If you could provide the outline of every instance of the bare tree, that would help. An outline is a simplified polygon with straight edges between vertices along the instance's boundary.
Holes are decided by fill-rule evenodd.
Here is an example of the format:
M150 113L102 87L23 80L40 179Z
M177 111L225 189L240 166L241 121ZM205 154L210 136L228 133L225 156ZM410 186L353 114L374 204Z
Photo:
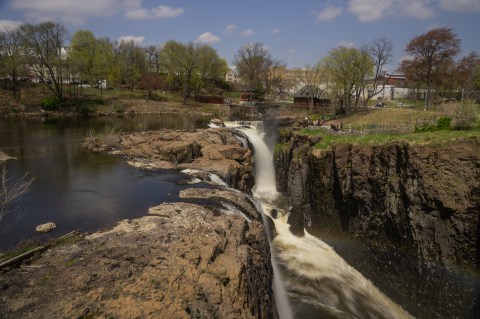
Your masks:
M304 68L300 70L296 73L296 78L297 86L301 88L302 92L303 92L307 95L310 107L314 107L314 99L316 95L322 91L319 88L322 81L322 75L321 68L319 63L312 65L307 64Z
M145 52L147 56L147 62L148 70L149 72L153 72L158 74L160 71L160 57L161 47L152 45L145 48Z
M383 38L373 40L372 42L366 44L362 47L362 51L370 58L373 64L373 74L371 86L371 89L367 91L363 90L364 106L367 106L368 102L375 96L380 93L384 91L386 83L389 81L390 77L383 76L384 74L384 67L388 64L392 62L393 52L393 46L390 40Z
M36 25L28 24L22 25L20 29L23 37L28 60L28 66L35 74L58 98L63 99L63 94L62 86L63 78L63 70L67 53L64 49L64 43L66 42L67 32L64 26L60 24L51 22L47 22Z
M264 90L263 81L266 77L272 65L272 56L261 42L257 42L255 43L242 46L235 55L234 63L239 77L244 81L247 88L250 93L251 98L255 90Z
M264 82L266 93L268 93L267 103L271 104L277 99L280 94L285 93L289 90L292 85L292 82L287 75L287 66L285 61L281 60L275 60L275 59L271 61L271 65L268 71L265 75Z
M456 78L458 85L460 89L460 99L469 98L475 97L475 93L480 87L480 58L476 52L471 52L469 55L465 56L459 60L456 66Z
M26 174L15 182L13 182L7 178L7 171L5 165L0 164L1 168L0 173L0 221L7 214L12 212L11 205L16 201L23 195L28 192L31 185L35 178L29 176Z
M3 30L0 30L0 63L5 74L7 74L11 79L13 83L13 98L20 98L21 92L19 82L19 77L25 73L25 56L22 43L23 41L22 35L18 27L7 27Z
M426 33L412 39L407 45L405 51L409 54L411 58L402 62L401 67L407 78L412 78L418 81L423 82L426 86L426 90L425 109L431 105L431 99L432 87L437 76L441 76L442 69L447 65L452 65L453 57L459 53L460 49L460 40L450 27L434 28Z
M147 65L146 57L144 51L141 47L137 46L133 40L129 41L122 41L118 43L115 49L115 62L117 70L117 75L119 79L129 87L131 93L132 93L138 80L139 80L142 74L145 70Z

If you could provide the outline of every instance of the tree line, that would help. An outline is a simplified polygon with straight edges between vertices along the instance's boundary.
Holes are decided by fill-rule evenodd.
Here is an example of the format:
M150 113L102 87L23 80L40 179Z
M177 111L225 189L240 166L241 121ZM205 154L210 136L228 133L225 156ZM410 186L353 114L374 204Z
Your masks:
M89 30L79 30L70 37L62 24L51 22L36 24L24 24L19 27L0 30L0 75L12 79L14 97L20 97L19 79L25 76L34 76L46 85L53 94L61 99L73 88L63 83L87 83L95 85L106 79L111 85L131 89L139 88L146 90L149 98L154 90L168 90L181 94L184 106L189 97L204 94L221 94L229 87L224 80L229 66L210 45L196 43L182 43L172 40L158 46L141 47L133 41L113 41L104 37L98 38ZM357 48L340 46L331 50L319 61L312 65L306 65L300 69L289 70L285 61L274 58L261 42L241 46L235 54L233 62L240 81L236 84L238 89L249 93L250 100L260 100L265 98L268 103L273 103L279 95L296 92L300 87L312 106L315 97L325 97L336 101L340 108L346 111L353 107L366 106L370 100L381 93L389 79L385 71L387 66L392 65L393 45L389 39L378 38ZM480 59L477 53L473 52L455 61L460 51L461 41L451 28L436 28L412 39L404 50L409 56L396 69L405 75L409 87L425 91L425 107L429 106L435 97L445 98L457 97L460 91L463 97L477 98L480 87Z
M149 95L156 89L165 88L182 93L184 104L191 94L199 94L203 92L213 93L216 88L224 86L224 76L228 69L227 62L218 55L215 49L208 45L195 43L180 43L172 40L158 46L141 47L133 41L112 42L109 38L98 38L89 30L79 30L72 35L67 47L68 34L64 26L58 23L47 22L38 24L24 24L17 28L0 30L0 71L2 76L12 80L14 97L20 97L19 80L23 77L36 77L40 82L44 83L53 94L60 99L64 98L67 90L72 90L72 86L63 84L85 84L97 85L105 79L114 86L120 86L133 90L137 88L146 89Z

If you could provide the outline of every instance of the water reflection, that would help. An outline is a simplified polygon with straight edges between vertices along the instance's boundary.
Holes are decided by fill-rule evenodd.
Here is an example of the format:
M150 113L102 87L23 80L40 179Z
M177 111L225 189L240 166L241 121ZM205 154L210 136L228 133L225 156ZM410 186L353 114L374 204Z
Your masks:
M18 203L15 212L4 217L0 222L0 251L13 249L20 241L33 238L42 240L51 237L57 237L72 230L93 231L112 224L121 219L145 215L147 208L166 201L178 200L178 193L182 186L177 184L187 176L171 171L143 172L130 167L120 158L104 154L92 154L82 148L81 143L87 134L101 133L114 127L118 131L148 130L162 128L179 129L205 127L207 120L200 118L165 116L139 116L132 118L58 119L0 119L0 150L18 159L6 164L9 178L18 179L27 171L36 178L29 193L25 194ZM57 228L52 234L42 235L34 233L35 226L50 221L57 223Z

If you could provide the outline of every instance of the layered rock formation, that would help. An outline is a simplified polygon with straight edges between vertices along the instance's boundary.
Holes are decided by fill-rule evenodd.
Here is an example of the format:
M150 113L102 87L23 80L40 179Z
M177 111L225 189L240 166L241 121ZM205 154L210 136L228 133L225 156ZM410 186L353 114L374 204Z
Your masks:
M406 249L426 258L449 263L462 263L475 267L478 262L479 249L480 175L480 139L461 140L454 144L440 145L411 145L404 143L391 143L373 146L338 145L326 150L313 149L318 139L292 134L284 136L282 147L278 148L275 154L278 188L289 193L289 202L293 206L291 218L292 230L301 233L305 227L310 232L322 237L341 234Z
M227 129L209 129L199 130L166 130L126 134L121 134L115 136L88 138L83 146L95 151L108 151L126 156L133 165L142 167L174 169L198 169L217 174L231 186L245 192L250 192L254 182L252 170L252 155L250 149L242 147L242 141L231 131Z
M201 190L203 198L225 195L222 200L238 207L245 207L251 220L235 214L225 214L223 210L186 203L170 203L151 208L149 216L134 220L125 220L111 230L95 234L53 247L39 258L17 269L1 274L0 295L0 317L7 318L278 318L272 288L272 273L268 241L259 217L250 201L239 193L230 191ZM197 190L186 190L182 197L199 197Z

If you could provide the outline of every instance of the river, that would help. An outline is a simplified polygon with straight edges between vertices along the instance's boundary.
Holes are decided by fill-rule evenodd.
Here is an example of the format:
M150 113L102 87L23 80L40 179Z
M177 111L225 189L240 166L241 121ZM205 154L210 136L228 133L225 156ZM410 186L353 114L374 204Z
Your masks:
M181 182L190 179L187 175L168 170L150 171L139 170L129 166L121 157L104 154L94 154L80 147L83 139L90 134L101 134L105 132L137 131L162 128L189 129L206 126L206 121L200 118L171 116L138 116L134 117L112 117L63 119L31 118L0 119L0 150L18 159L6 163L9 180L17 180L27 172L35 178L30 190L15 203L14 211L0 219L0 252L12 250L23 241L29 240L44 241L53 237L58 237L73 230L91 232L114 225L119 220L144 216L149 208L160 203L178 200L178 193L183 187ZM56 230L48 234L35 233L35 226L52 221L58 226Z

